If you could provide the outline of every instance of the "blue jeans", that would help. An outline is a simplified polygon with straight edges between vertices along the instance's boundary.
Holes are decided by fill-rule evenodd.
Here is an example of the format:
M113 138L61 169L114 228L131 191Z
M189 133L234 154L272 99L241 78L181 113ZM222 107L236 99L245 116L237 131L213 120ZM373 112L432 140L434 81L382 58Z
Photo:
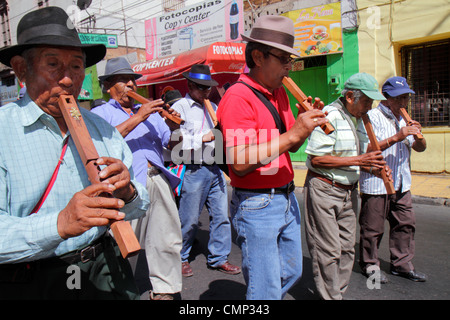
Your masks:
M183 244L181 252L181 259L183 263L187 261L195 238L198 227L198 221L204 205L206 205L210 218L207 264L213 267L218 267L227 262L229 254L231 250L231 224L228 215L228 201L226 183L223 173L216 165L212 166L198 165L188 165L185 172L182 187L179 212L183 239Z
M302 249L301 242L300 209L294 191L288 195L271 193L267 194L233 190L232 199L230 209L233 224L238 234L237 239L242 252L242 270L247 286L247 300L281 300L290 288L300 279L302 272Z

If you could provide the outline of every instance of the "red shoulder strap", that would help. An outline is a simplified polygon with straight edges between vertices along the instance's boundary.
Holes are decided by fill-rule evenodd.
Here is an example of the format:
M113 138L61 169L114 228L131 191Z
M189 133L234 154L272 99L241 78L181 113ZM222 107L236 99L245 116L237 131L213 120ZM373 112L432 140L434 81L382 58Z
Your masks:
M60 158L59 159L57 165L47 186L43 194L38 202L30 214L30 215L38 212L47 197L53 186L56 180L59 169L64 157L67 147L69 138L67 138L63 146Z

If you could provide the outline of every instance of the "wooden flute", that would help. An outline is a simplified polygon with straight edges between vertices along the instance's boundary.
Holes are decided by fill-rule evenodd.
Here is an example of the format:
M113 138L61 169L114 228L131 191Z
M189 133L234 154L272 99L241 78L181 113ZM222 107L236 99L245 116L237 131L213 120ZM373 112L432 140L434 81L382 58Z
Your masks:
M82 160L91 183L100 183L99 173L101 169L95 163L99 156L95 148L94 144L86 126L74 97L70 95L61 95L59 99L59 105L64 119L73 139L81 159ZM123 258L128 258L138 253L141 249L140 245L132 228L128 221L121 220L112 223L111 227L116 241L122 254ZM101 196L112 197L112 194L101 194Z
M380 151L381 149L377 140L371 123L367 114L363 114L365 115L362 115L363 122L373 150L376 151ZM386 172L385 168L384 167L381 171L381 176L387 191L387 195L388 193L390 195L395 194L395 189L393 183L389 179Z
M215 111L214 110L209 99L204 99L204 103L207 110L213 122L215 128L217 126L218 122Z
M302 91L295 83L292 79L288 77L284 77L283 79L283 83L285 86L297 100L304 111L306 111L313 110L313 106L308 102L308 98L306 96ZM321 126L321 127L323 131L327 134L329 134L334 131L334 130L333 126L329 123L327 123Z
M164 108L160 111L160 115L163 117L165 117L178 124L183 124L184 122L184 120L178 117L171 114L166 110ZM127 94L130 97L143 104L150 102L148 99L140 95L133 91L128 91Z
M401 115L405 120L408 126L411 121L412 120L405 108L400 108L400 113ZM419 139L423 139L423 135L420 133L415 136Z

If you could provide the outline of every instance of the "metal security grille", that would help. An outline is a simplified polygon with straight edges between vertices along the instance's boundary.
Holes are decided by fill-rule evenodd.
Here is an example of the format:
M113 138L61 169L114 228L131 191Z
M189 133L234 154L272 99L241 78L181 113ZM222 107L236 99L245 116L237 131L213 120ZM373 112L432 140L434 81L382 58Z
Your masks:
M409 109L412 119L419 121L422 126L450 126L450 40L403 47L401 51L402 57L402 72L409 84L416 94L412 96Z

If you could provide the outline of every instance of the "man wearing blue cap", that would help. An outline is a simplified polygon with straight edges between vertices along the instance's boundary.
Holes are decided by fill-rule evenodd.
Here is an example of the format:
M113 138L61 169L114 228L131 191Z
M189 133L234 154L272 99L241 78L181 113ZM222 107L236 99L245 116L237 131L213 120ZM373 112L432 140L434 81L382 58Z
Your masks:
M404 277L414 281L425 282L427 276L415 270L411 261L414 256L415 215L412 206L410 187L411 187L410 155L412 149L418 152L423 152L426 148L426 139L415 136L421 132L421 124L413 120L409 123L401 117L400 108L406 108L410 99L410 94L414 94L403 77L391 77L383 84L382 91L386 100L379 104L377 108L368 112L375 133L384 157L392 171L392 176L396 193L393 197L388 197L383 183L381 179L368 172L362 172L360 179L361 188L360 241L360 265L365 275L369 277L375 273L379 274L380 283L387 283L387 278L380 270L380 263L378 257L378 250L384 230L384 220L388 219L390 226L390 239L389 243L391 259L391 274ZM374 169L372 173L378 170Z

